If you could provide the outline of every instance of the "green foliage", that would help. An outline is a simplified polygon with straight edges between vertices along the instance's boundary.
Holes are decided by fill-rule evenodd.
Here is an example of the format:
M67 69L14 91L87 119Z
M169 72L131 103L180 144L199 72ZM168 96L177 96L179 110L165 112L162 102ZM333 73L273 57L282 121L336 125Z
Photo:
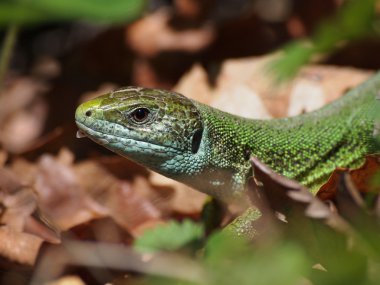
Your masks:
M188 221L186 226L175 223L146 234L143 238L154 244L154 250L160 249L177 251L187 245L188 251L182 257L187 261L182 263L183 269L176 258L165 267L171 269L161 276L151 276L146 280L148 284L218 285L241 284L265 285L276 284L286 285L297 284L330 285L352 284L359 285L372 285L379 284L380 276L380 209L380 197L378 192L364 191L365 182L353 179L379 168L376 158L367 158L366 167L350 172L341 172L335 182L328 185L331 196L329 206L317 197L311 195L308 190L294 182L273 172L267 166L252 159L253 171L257 182L249 184L248 190L255 196L260 207L260 216L253 210L244 218L248 219L241 229L250 225L255 227L256 233L252 236L238 230L228 229L213 234L205 240L203 249L188 246L191 242L200 238L189 238L190 234L178 244L177 238L183 234L183 228L197 228L196 224ZM363 192L359 192L355 183L360 183ZM275 218L281 212L281 220ZM165 243L159 242L164 235ZM168 247L172 243L178 245Z
M113 0L109 1L97 0L13 0L7 0L0 3L0 25L8 25L12 23L22 24L35 23L47 21L57 21L76 20L97 22L110 23L119 23L129 21L139 16L142 12L145 6L145 0Z
M273 73L277 82L282 82L291 78L296 74L300 67L313 59L314 56L329 53L337 49L343 44L349 41L353 41L376 33L376 24L377 22L375 10L375 4L377 0L348 0L339 12L336 17L324 22L319 25L311 39L296 41L285 46L283 55L269 64L268 70Z
M353 284L360 285L376 285L380 277L380 264L375 252L373 258L369 258L361 253L352 249L347 250L345 242L335 245L329 234L317 228L309 233L312 240L315 234L321 240L331 244L325 248L320 248L318 253L320 260L324 260L321 269L313 269L313 265L319 264L313 252L297 236L280 239L276 238L263 240L258 244L252 244L243 238L239 238L227 232L219 232L210 236L207 241L204 250L192 255L192 259L204 270L202 277L198 277L193 281L171 278L163 276L151 276L146 279L146 284L157 285L165 284L170 285L228 285L232 284L247 285L266 285L279 284L283 285L302 284L327 285ZM166 250L171 249L176 250L193 238L186 238L179 242L178 236L182 236L182 232L185 227L187 232L200 228L197 224L187 221L186 226L174 223L146 233L142 239L149 240L149 245L144 245L142 249L155 250L161 248ZM301 225L297 231L302 234L306 229ZM178 265L174 263L173 270ZM169 246L172 242L176 246Z
M259 249L255 249L243 238L239 239L230 234L224 232L220 232L210 237L205 248L204 254L196 259L200 267L204 269L205 274L203 280L197 283L176 279L178 280L162 277L150 277L148 284L161 285L159 284L196 285L225 285L233 284L248 285L270 285L275 284L290 285L299 283L303 275L307 275L311 271L310 262L300 246L290 243L280 244L265 246Z
M253 284L257 285L288 284L295 284L300 280L301 276L307 274L310 262L299 246L291 243L262 245L260 248L256 248L243 239L226 233L219 233L212 236L208 241L206 248L206 253L204 259L205 265L212 280L212 284Z
M380 153L380 100L378 100L374 103L376 104L376 108L372 109L374 110L374 113L368 114L374 118L375 124L374 128L375 128L374 132L374 136L376 152L379 153ZM378 184L379 186L380 184L380 179Z
M190 247L200 242L204 234L204 231L202 226L193 222L189 220L185 220L182 224L175 221L172 221L167 224L163 226L159 226L151 230L147 230L144 235L139 238L135 241L134 246L138 251L143 252L153 252L163 250L167 250L171 251L181 249L186 247Z

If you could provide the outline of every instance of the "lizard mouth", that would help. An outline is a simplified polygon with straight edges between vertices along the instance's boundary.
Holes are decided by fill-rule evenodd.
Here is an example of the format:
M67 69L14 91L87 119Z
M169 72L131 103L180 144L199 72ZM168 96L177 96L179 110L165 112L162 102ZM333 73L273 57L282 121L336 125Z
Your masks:
M87 137L86 133L81 130L78 130L76 134L76 138L83 138Z
M118 146L120 149L120 146L125 148L126 153L128 149L139 149L147 153L151 152L160 156L166 156L170 153L173 155L177 155L182 153L182 150L171 146L164 146L141 140L133 138L128 138L121 136L116 135L103 132L90 127L80 122L76 121L76 123L79 129L76 134L76 137L79 138L87 137L96 142L108 148Z

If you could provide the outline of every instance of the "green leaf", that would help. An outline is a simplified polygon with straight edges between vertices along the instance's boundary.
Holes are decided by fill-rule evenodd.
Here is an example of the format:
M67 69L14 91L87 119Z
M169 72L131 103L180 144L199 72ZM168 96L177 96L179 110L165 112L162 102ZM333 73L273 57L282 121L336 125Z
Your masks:
M260 248L256 248L246 240L237 237L229 233L223 232L214 235L210 237L207 243L205 253L205 265L213 281L211 284L225 285L232 284L249 285L253 284L258 285L266 285L279 284L286 285L299 284L301 274L306 276L311 269L311 262L303 251L302 247L294 243L270 243L266 245L261 245Z
M270 62L267 67L268 72L275 75L275 80L277 84L284 82L294 77L297 73L300 67L308 62L316 50L310 42L297 41L289 44L284 49L284 54Z
M0 25L7 25L11 23L25 24L30 23L35 23L47 21L56 21L75 20L108 23L118 23L130 21L140 16L143 11L146 4L146 0L112 0L108 1L100 0L34 0L30 1L24 0L10 0L0 3Z
M140 238L136 239L134 243L134 247L139 251L144 252L152 252L164 250L171 251L177 250L193 244L200 241L204 234L204 230L202 226L193 222L189 220L184 220L182 224L175 221L172 221L165 225L157 227L151 230L147 230Z
M317 28L313 36L307 41L304 40L296 41L285 46L283 55L268 64L268 69L273 75L276 82L280 83L293 77L303 65L312 60L313 56L329 53L340 47L344 43L348 41L353 41L376 33L375 0L348 0L335 17L329 20L322 22Z

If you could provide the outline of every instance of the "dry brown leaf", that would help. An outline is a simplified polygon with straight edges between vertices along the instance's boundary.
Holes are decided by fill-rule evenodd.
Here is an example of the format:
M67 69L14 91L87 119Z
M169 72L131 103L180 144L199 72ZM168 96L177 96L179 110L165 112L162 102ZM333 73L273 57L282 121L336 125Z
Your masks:
M272 55L264 57L235 59L227 60L223 63L214 88L209 85L205 71L198 65L194 66L179 82L174 89L188 97L214 106L237 115L242 115L254 118L283 117L296 115L308 111L314 110L336 99L348 90L366 80L373 72L349 68L313 65L305 67L293 81L281 86L274 86L271 75L265 72L268 63L277 55Z
M126 34L126 38L127 46L131 46L135 51L144 56L151 57L163 51L174 50L180 50L190 52L196 52L208 46L212 41L214 37L214 30L212 26L206 25L197 29L189 29L180 31L176 31L169 27L168 23L170 16L170 11L168 10L162 9L148 15L131 25L127 27Z
M30 188L22 188L15 193L11 194L4 194L4 192L0 192L0 200L3 207L5 208L3 213L1 216L1 223L7 225L13 229L20 231L20 232L24 230L27 220L32 214L36 210L37 204L37 199L35 195Z
M85 193L89 193L95 200L100 202L104 202L104 197L107 193L108 188L110 188L119 181L118 179L112 175L98 163L94 161L90 160L86 160L75 165L73 169L78 180L79 185L83 189Z
M222 110L226 112L233 113L247 118L256 119L267 119L272 118L259 95L254 90L244 83L243 84L227 86L222 89L220 88L215 91L215 96L210 104L211 106ZM236 97L236 100L231 99Z
M87 161L79 164L75 167L75 171L80 178L80 183L84 190L99 204L106 209L108 215L115 219L116 222L125 229L133 233L134 228L147 221L152 220L156 220L161 218L161 213L157 208L155 204L151 202L152 197L148 194L150 190L135 184L131 185L125 181L119 179L115 177L99 164L93 161Z
M290 225L291 224L297 227L306 225L310 225L311 221L309 218L317 220L322 220L324 224L328 225L339 231L347 232L350 230L347 224L341 218L319 199L311 194L306 188L297 182L276 173L256 158L252 158L251 162L253 167L254 177L257 182L252 184L250 193L253 203L258 205L263 212L268 214L268 210L265 204L268 204L272 213L281 213ZM263 197L265 197L263 202Z
M12 243L15 253L10 246L5 253L2 253L4 257L12 259L16 257L16 261L20 262L21 258L25 258L17 251L26 246L22 244L17 244L17 242L24 243L29 241L33 242L45 240L51 243L59 243L60 239L58 233L51 228L46 222L48 220L38 220L33 216L38 212L37 205L37 198L32 188L22 184L16 175L7 169L0 169L0 203L2 207L0 217L0 223L4 228L10 230L4 234L10 235L9 231L17 237ZM33 235L36 239L29 237ZM27 252L28 256L31 253ZM25 261L21 261L24 262L29 263Z
M134 191L138 191L140 196L144 197L150 201L159 209L163 216L168 216L171 212L170 205L170 201L174 194L174 189L164 186L158 187L160 186L153 187L150 182L150 180L144 177L138 176L133 180L133 187Z
M329 208L311 194L307 189L297 182L287 178L274 172L267 166L255 158L252 158L252 165L255 179L260 182L258 185L262 184L263 190L257 189L261 192L257 195L266 197L267 202L274 211L285 214L293 208L302 208L307 212L308 210L312 216L315 212L310 212L309 207L314 203L318 205L318 207L313 206L314 209L319 208L315 213L317 214L316 218L326 218L331 214ZM321 215L321 210L324 214Z
M75 276L64 276L55 281L51 282L45 283L45 285L86 285L79 277Z
M309 112L321 107L326 103L325 93L321 86L320 82L300 78L293 84L291 92L290 91L289 106L287 112L287 116L294 116L298 115L302 113Z
M35 104L31 109L27 110L20 110L15 113L8 119L5 122L1 128L2 137L1 138L1 142L6 149L12 152L16 152L18 153L24 151L41 133L43 129L47 113L47 109L44 103L41 101Z
M23 185L22 184L18 178L17 174L12 172L10 169L5 168L1 167L0 170L0 187L1 191L0 193L4 195L16 193Z
M44 155L38 160L36 171L34 184L39 200L39 204L42 211L48 215L60 230L65 230L73 226L90 220L96 218L105 216L107 211L87 195L81 187L77 176L72 165L66 165L63 163L68 163L71 159L68 154L62 154L60 159L64 162L62 162L50 155Z
M37 58L32 70L32 74L37 77L39 78L50 79L54 78L60 75L61 73L61 68L60 64L58 60L50 56L46 55L42 55Z
M135 183L132 185L116 177L108 171L101 165L106 165L114 170L119 165L123 166L123 174L115 171L118 175L128 177L125 165L119 161L123 158L111 161L105 160L98 162L89 160L74 165L74 155L66 149L62 149L56 157L46 154L41 156L36 165L21 159L16 159L12 165L12 172L8 171L14 179L2 183L8 185L6 189L17 189L20 181L26 185L33 185L38 196L38 204L44 214L51 219L52 223L61 230L66 230L82 223L103 217L110 216L125 229L133 233L134 228L149 221L161 220L161 209L156 206L158 194L153 191L144 177L139 179L146 182L139 185ZM31 220L28 230L38 235L39 226L35 220ZM50 241L54 241L48 231L39 233ZM139 181L138 177L135 181Z
M103 156L94 160L94 162L98 163L110 173L120 179L127 180L131 180L137 177L137 176L141 176L148 177L149 173L147 169L123 157L116 155L112 156Z
M17 176L8 169L0 168L0 200L1 208L0 223L8 226L15 230L20 232L24 230L28 217L36 210L37 204L37 199L35 194L31 188L24 185L20 182Z
M1 132L0 142L4 147L6 149L13 152L20 152L31 144L42 132L47 114L47 107L45 103L39 95L47 90L47 88L45 84L31 78L20 78L13 80L11 85L7 87L0 97L0 134Z
M319 190L316 195L322 200L333 200L336 196L340 178L343 173L348 172L351 177L353 182L360 193L366 193L374 191L369 183L374 174L380 169L380 164L378 156L367 156L365 163L359 168L350 170L341 168L337 168L331 175L329 179Z
M69 167L72 166L73 166L74 160L75 159L74 155L70 150L65 147L61 149L60 150L56 157L57 162Z
M6 161L7 161L8 155L6 151L0 149L0 167L3 167Z
M153 187L163 188L168 187L174 189L174 193L170 196L169 204L167 207L171 210L183 215L192 215L200 213L207 198L207 195L200 192L192 188L156 173L152 172L152 173L149 179Z
M134 192L130 185L125 182L119 184L113 189L109 189L109 191L113 191L113 195L110 195L106 205L109 209L110 213L110 216L114 218L117 223L123 227L128 230L134 235L135 233L134 229L147 222L156 221L161 221L161 214L159 210L149 201L145 199L138 195L138 193Z
M20 157L16 158L15 158L9 166L9 170L14 174L17 176L19 184L20 183L21 183L25 185L33 185L34 183L37 172L37 166L33 163L26 160Z
M209 83L207 74L204 68L200 64L195 64L190 71L185 74L178 82L174 88L176 92L183 94L192 99L205 104L209 104L211 102L213 94L212 89Z
M33 235L16 231L7 226L0 226L0 255L10 260L23 264L30 265L34 264L41 245L43 241L42 239Z
M46 86L37 81L30 78L24 77L13 79L9 86L6 86L6 89L2 91L2 94L0 98L0 123L6 117L19 110L25 108L32 103L35 99L38 93L46 90Z

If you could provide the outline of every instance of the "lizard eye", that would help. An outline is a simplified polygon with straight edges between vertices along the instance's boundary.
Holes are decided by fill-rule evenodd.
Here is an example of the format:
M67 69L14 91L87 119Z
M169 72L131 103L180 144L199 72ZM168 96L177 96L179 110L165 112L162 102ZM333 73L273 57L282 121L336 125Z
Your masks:
M135 110L131 113L131 116L135 122L140 123L145 121L148 117L150 113L150 111L146 108L139 108Z
M194 133L192 140L192 153L194 153L194 154L198 152L202 138L202 135L203 131L201 128Z

